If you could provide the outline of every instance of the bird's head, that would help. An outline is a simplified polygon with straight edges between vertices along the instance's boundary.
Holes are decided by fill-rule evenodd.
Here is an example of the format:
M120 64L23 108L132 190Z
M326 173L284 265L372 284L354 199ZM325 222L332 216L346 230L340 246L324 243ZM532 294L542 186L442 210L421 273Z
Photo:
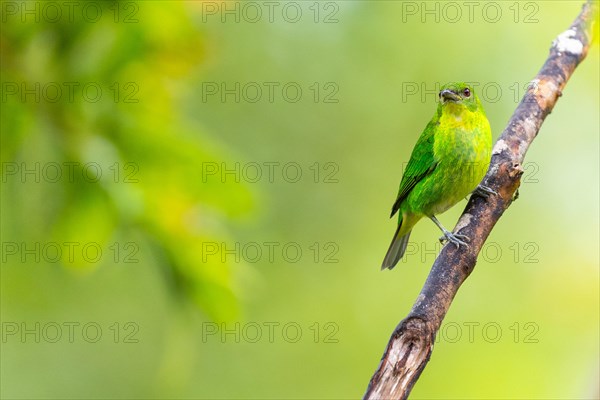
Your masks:
M454 82L444 85L439 93L440 103L440 107L444 110L455 112L461 112L465 110L465 108L472 112L477 111L482 108L480 102L471 85L469 85L463 82Z

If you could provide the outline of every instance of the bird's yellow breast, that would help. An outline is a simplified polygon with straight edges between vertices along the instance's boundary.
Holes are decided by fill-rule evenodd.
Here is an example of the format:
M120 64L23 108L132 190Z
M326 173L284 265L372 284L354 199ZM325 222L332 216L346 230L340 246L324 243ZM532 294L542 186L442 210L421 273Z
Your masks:
M489 125L487 118L480 112L472 112L459 105L451 104L447 104L444 109L440 117L439 122L440 126L444 129L448 129L452 130L456 129L460 129L464 131L471 131L477 128L485 127L485 125Z

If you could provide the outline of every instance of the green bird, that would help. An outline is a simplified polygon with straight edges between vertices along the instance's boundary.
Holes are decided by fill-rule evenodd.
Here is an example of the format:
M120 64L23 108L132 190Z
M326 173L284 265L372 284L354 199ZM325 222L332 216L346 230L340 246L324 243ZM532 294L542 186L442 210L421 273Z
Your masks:
M442 87L439 95L440 101L435 114L417 141L401 181L397 198L393 205L390 218L399 213L398 227L382 264L382 270L387 268L392 269L405 253L411 231L417 222L424 217L430 218L444 233L439 241L447 241L458 246L467 245L468 237L450 232L437 220L436 215L449 209L472 192L485 197L496 193L482 185L478 185L486 174L490 162L492 142L490 125L479 99L474 92L472 87L462 82L452 82Z

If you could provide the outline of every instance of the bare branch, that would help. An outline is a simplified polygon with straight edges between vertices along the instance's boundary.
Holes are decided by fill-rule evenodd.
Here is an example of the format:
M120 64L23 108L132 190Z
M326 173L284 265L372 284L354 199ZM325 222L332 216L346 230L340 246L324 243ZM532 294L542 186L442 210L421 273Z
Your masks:
M525 155L546 117L553 109L565 85L577 66L586 57L592 38L593 27L599 7L595 1L588 0L569 29L559 35L552 44L550 54L509 121L507 126L494 147L491 163L484 182L500 195L484 198L472 196L454 230L471 238L469 247L456 248L451 245L444 247L435 261L422 290L409 314L394 330L380 363L368 386L364 399L406 399L430 358L436 335L457 291L473 270L479 253L495 224L514 199L523 172L522 165Z

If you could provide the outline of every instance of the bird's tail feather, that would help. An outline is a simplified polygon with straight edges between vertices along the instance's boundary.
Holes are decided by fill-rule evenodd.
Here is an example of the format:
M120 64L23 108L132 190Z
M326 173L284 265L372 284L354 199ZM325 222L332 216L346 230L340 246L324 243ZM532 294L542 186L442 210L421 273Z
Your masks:
M410 231L402 236L399 236L400 230L402 225L401 221L394 235L394 236L386 255L383 261L381 269L393 269L398 262L404 254L408 243L411 231Z

